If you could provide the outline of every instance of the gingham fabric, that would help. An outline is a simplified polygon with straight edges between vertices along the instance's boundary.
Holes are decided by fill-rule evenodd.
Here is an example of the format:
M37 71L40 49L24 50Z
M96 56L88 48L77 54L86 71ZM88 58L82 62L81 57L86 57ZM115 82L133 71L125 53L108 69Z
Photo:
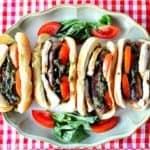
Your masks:
M131 1L132 0L111 0L113 1L107 0L52 0L24 0L26 1L20 0L0 0L0 32L3 33L21 17L26 14L28 14L32 12L38 12L52 7L56 5L65 4L94 4L106 9L114 11L123 12L129 15L130 16L140 24L143 26L150 32L150 1L148 0L143 0L139 1L135 0ZM34 150L39 149L44 150L48 149L52 150L61 149L63 149L53 145L40 141L32 140L24 137L4 121L4 120L1 113L0 116L0 150L5 150L9 149L16 150L21 150L26 149L24 150L32 149ZM150 118L145 124L140 127L137 131L130 136L126 138L109 142L92 148L86 148L89 149L150 149Z

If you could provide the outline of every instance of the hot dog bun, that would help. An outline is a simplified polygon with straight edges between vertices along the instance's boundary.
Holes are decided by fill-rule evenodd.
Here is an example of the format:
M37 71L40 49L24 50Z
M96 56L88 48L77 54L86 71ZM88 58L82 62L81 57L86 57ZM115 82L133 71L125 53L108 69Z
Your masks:
M45 34L44 35L40 35L38 38L38 40L33 51L32 60L33 75L34 91L34 97L36 102L42 107L48 109L50 108L50 106L47 101L46 98L43 85L41 77L41 51L43 43L49 38L49 35Z
M21 84L21 94L19 102L17 105L15 110L19 112L19 113L23 113L27 110L30 105L32 101L32 82L31 77L32 79L32 73L30 65L31 59L31 52L30 43L27 37L24 33L18 32L17 34L16 32L15 38L17 45L18 49L19 69L20 78ZM14 108L13 106L9 104L5 97L1 94L0 95L0 100L1 98L0 106L0 110L1 112L5 112L9 111ZM9 55L9 52L7 52L7 55ZM3 57L4 57L6 58L7 57L3 55ZM0 55L2 56L1 53Z
M77 109L80 114L84 116L85 115L87 114L88 110L86 103L87 103L85 97L85 82L86 74L91 75L93 72L94 67L95 69L95 64L97 57L102 50L101 44L98 38L92 37L88 39L87 39L81 48L78 60L77 71L77 77L78 75L77 84ZM115 111L114 95L113 94L114 82L113 78L115 69L115 66L117 58L117 50L115 46L112 42L108 42L106 45L107 49L108 50L112 53L113 57L113 60L110 66L108 71L106 80L108 85L108 89L112 102L112 109L106 113L102 114L100 114L97 108L93 108L97 111L96 112L101 119L104 119L109 118L114 115ZM93 57L91 58L92 53L93 53Z
M150 102L150 85L148 82L150 79L150 69L148 69L148 64L150 63L149 58L150 60L150 48L149 50L150 43L147 41L140 41L142 42L140 47L138 65L138 71L141 77L142 81L142 88L143 94L142 98L137 101L130 98L125 100L123 97L122 93L121 84L122 73L123 55L124 48L126 44L132 42L128 39L124 38L119 40L117 45L118 47L118 56L117 67L115 77L115 90L114 92L115 98L117 105L123 108L125 108L128 103L133 109L137 110L141 110L145 109L149 106Z
M18 46L19 62L19 69L21 84L21 99L19 104L17 108L18 112L22 113L26 111L30 105L32 101L32 71L30 66L31 58L31 52L30 43L27 37L24 33L19 32L15 35L15 39L16 41Z
M54 112L74 112L76 108L76 70L77 52L75 40L70 37L65 37L64 39L67 43L69 47L70 51L69 56L69 64L70 62L69 71L69 78L70 95L70 99L66 102L62 102L61 104L61 100L53 90L49 84L48 80L45 77L45 75L42 71L42 62L42 52L45 46L45 52L47 46L51 47L50 43L48 40L49 36L45 35L40 35L38 39L37 43L34 49L33 54L32 62L34 79L34 96L37 103L42 107ZM46 71L47 67L47 65L45 69ZM43 56L44 59L46 57L44 56ZM49 92L49 96L48 94Z
M115 100L118 106L123 107L121 108L125 108L126 107L125 102L124 100L123 102L123 98L121 90L121 85L122 71L123 51L125 43L129 42L129 40L124 38L122 39L120 39L117 44L118 50L118 56L116 68L115 80L114 78L115 82L115 86L114 91Z
M78 76L77 81L77 110L80 114L84 116L85 115L87 114L86 101L84 98L85 84L85 79L84 81L86 74L86 68L87 70L89 60L91 55L95 48L99 46L100 47L101 43L100 45L99 39L93 37L88 39L87 39L82 46L80 50L80 53L78 58L77 71L77 78Z

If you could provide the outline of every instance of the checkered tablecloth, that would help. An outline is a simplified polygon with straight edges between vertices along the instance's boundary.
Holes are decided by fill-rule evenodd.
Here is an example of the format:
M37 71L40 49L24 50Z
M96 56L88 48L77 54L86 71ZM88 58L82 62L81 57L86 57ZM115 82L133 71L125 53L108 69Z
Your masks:
M0 0L0 32L3 33L21 17L26 14L33 12L38 12L52 7L56 5L65 4L93 4L97 5L106 9L120 12L124 12L130 16L140 24L146 28L149 32L150 34L150 1L148 0L132 0L134 1L128 0L111 0L113 1L107 0L52 0L19 0ZM61 149L56 146L40 141L33 140L26 138L21 135L14 129L5 122L3 118L1 112L0 114L0 150L13 149L11 150L36 149L48 149L52 150L57 149ZM145 124L140 127L137 131L130 136L126 138L109 142L90 149L150 149L150 118Z

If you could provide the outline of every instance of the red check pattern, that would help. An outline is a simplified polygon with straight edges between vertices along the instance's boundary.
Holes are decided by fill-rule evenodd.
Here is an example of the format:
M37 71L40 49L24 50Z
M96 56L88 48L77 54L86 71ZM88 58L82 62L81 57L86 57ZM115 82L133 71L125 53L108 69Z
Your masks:
M20 0L1 0L0 3L0 32L3 33L21 17L26 14L33 12L38 12L52 7L56 5L65 4L94 4L106 9L118 12L122 12L127 14L133 18L133 19L146 28L149 32L150 34L150 1L148 0L111 0L56 0L28 0L24 1ZM63 149L50 144L40 141L33 140L26 138L21 135L14 129L7 124L4 120L2 116L2 114L0 114L0 150L12 149L13 150L21 150L25 149L26 150L30 149L34 150L38 149L45 150L49 149L50 150ZM137 131L130 136L126 138L118 140L116 140L91 148L87 148L87 150L90 149L96 150L97 149L150 149L150 118L145 124L140 127Z

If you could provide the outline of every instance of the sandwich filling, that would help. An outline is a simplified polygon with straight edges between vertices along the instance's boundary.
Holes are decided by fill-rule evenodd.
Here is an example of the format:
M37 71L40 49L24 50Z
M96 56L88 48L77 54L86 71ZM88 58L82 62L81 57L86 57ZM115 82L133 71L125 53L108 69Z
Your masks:
M126 45L124 47L122 70L122 91L123 97L127 100L137 101L141 99L143 96L143 83L142 85L143 80L140 74L138 69L139 67L139 60L141 44L140 42L135 42L131 43L126 43Z
M86 76L86 80L89 82L85 82L86 84L86 90L88 90L89 96L85 98L87 99L89 97L93 100L94 106L96 110L99 114L103 114L107 112L112 109L112 101L110 97L110 95L108 89L108 85L106 79L106 77L104 77L104 73L103 70L104 66L104 61L105 57L111 54L110 52L105 49L102 49L99 54L98 54L96 59L95 66L93 74L89 76L89 75ZM85 95L87 95L86 93Z
M19 95L16 90L16 77L15 79L17 68L16 69L13 63L12 58L10 55L11 48L9 46L8 48L8 52L1 66L0 71L0 92L4 98L8 101L8 103L14 106L16 106L18 103L20 99Z
M70 65L69 60L69 47L66 41L61 39L62 40L52 37L51 37L44 43L48 42L49 44L49 46L47 48L47 52L45 57L43 55L42 60L43 63L45 61L46 69L45 71L42 71L42 74L44 74L52 91L54 91L57 96L63 101L68 101L70 97L69 78L68 80L69 73L69 69ZM44 65L42 62L42 70L44 70ZM43 48L42 52L44 50ZM45 92L47 93L46 90ZM43 59L47 59L45 60ZM47 97L48 99L48 96Z

